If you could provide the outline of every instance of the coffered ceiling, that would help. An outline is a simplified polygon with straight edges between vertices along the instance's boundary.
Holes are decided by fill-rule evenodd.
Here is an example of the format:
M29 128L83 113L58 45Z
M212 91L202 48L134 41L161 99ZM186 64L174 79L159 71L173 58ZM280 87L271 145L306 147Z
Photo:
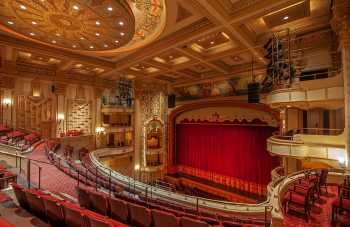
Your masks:
M129 7L134 16L135 20L129 20L127 16L128 10L124 10L121 16L125 26L135 24L134 30L125 27L125 39L116 46L112 41L117 37L103 35L112 33L119 37L121 29L114 14L112 23L106 11L106 5L119 3L112 0L91 0L89 4L97 4L101 6L89 13L86 17L91 19L86 26L86 37L93 37L93 45L100 50L90 50L89 45L78 39L74 40L79 44L80 51L69 51L58 49L56 45L45 46L39 43L34 44L29 30L12 29L27 37L16 36L9 40L9 33L3 33L0 37L0 44L7 46L6 51L11 50L13 54L6 54L4 59L55 67L61 70L88 76L93 75L106 79L114 80L121 76L136 80L154 80L170 84L175 87L227 78L251 76L252 67L255 74L261 76L265 71L265 63L263 45L272 32L284 30L288 28L293 37L306 33L329 28L330 10L331 0L202 0L128 0L126 5L121 3L120 7ZM17 22L18 15L12 16L18 11L21 16L18 23L31 23L34 17L27 19L26 14L22 12L20 4L30 1L5 0L0 3L0 8L4 3L12 4L13 12L8 14L9 9L3 10L7 14L1 17L1 24L7 28L18 26L6 24L10 20ZM99 32L101 36L96 36L96 25L97 17L105 24L109 24L104 31ZM87 1L70 1L73 5L66 5L74 16L74 2L84 7ZM20 52L33 54L28 57L23 56ZM42 18L44 13L39 11L32 11L41 14L37 18ZM107 43L114 46L102 47L102 43ZM44 0L56 4L62 1ZM48 41L51 36L45 36ZM67 45L62 40L62 45ZM56 34L52 30L51 35Z

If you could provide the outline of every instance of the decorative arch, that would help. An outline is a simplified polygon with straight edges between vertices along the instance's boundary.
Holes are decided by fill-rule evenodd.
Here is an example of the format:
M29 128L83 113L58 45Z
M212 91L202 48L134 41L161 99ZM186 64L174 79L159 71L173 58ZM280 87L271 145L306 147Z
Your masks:
M168 121L168 143L167 166L167 173L173 173L177 171L174 165L175 140L175 129L176 121L177 117L186 112L198 109L212 107L232 107L248 109L260 111L270 114L276 121L278 126L280 125L280 121L279 112L275 111L268 106L264 104L254 104L236 101L230 100L212 100L208 101L199 101L199 102L182 105L176 108L169 114Z

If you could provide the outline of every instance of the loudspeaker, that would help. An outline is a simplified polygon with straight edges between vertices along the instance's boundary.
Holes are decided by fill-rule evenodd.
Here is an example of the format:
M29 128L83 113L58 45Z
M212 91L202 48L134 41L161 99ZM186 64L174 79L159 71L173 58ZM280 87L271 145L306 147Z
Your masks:
M259 83L249 83L248 86L248 103L259 103Z
M53 84L51 87L51 92L54 93L55 91L55 86Z
M176 98L175 94L171 94L169 95L168 96L168 108L174 108L176 104L175 101L176 103Z

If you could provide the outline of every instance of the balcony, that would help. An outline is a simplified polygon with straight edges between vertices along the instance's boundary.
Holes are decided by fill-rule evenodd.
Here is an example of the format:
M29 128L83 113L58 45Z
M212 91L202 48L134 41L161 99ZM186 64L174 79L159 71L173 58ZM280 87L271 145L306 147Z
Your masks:
M267 140L267 150L274 155L284 156L296 158L301 159L314 159L325 162L333 167L337 168L346 166L348 161L347 158L347 154L345 146L345 135L342 130L320 129L301 129L294 131L291 136L285 136L275 135L271 137Z

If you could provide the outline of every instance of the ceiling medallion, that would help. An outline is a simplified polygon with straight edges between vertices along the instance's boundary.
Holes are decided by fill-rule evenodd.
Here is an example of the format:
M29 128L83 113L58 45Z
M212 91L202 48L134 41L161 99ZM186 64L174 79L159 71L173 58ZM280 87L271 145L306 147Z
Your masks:
M0 29L6 32L21 38L29 39L39 43L66 49L83 52L90 52L109 51L114 50L123 46L134 40L135 28L135 16L127 0L92 0L88 1L82 0L72 0L68 1L64 0L45 1L29 0L1 0L0 9L0 15L2 19L0 22ZM132 2L139 2L139 0L132 0ZM118 39L118 43L114 42Z

